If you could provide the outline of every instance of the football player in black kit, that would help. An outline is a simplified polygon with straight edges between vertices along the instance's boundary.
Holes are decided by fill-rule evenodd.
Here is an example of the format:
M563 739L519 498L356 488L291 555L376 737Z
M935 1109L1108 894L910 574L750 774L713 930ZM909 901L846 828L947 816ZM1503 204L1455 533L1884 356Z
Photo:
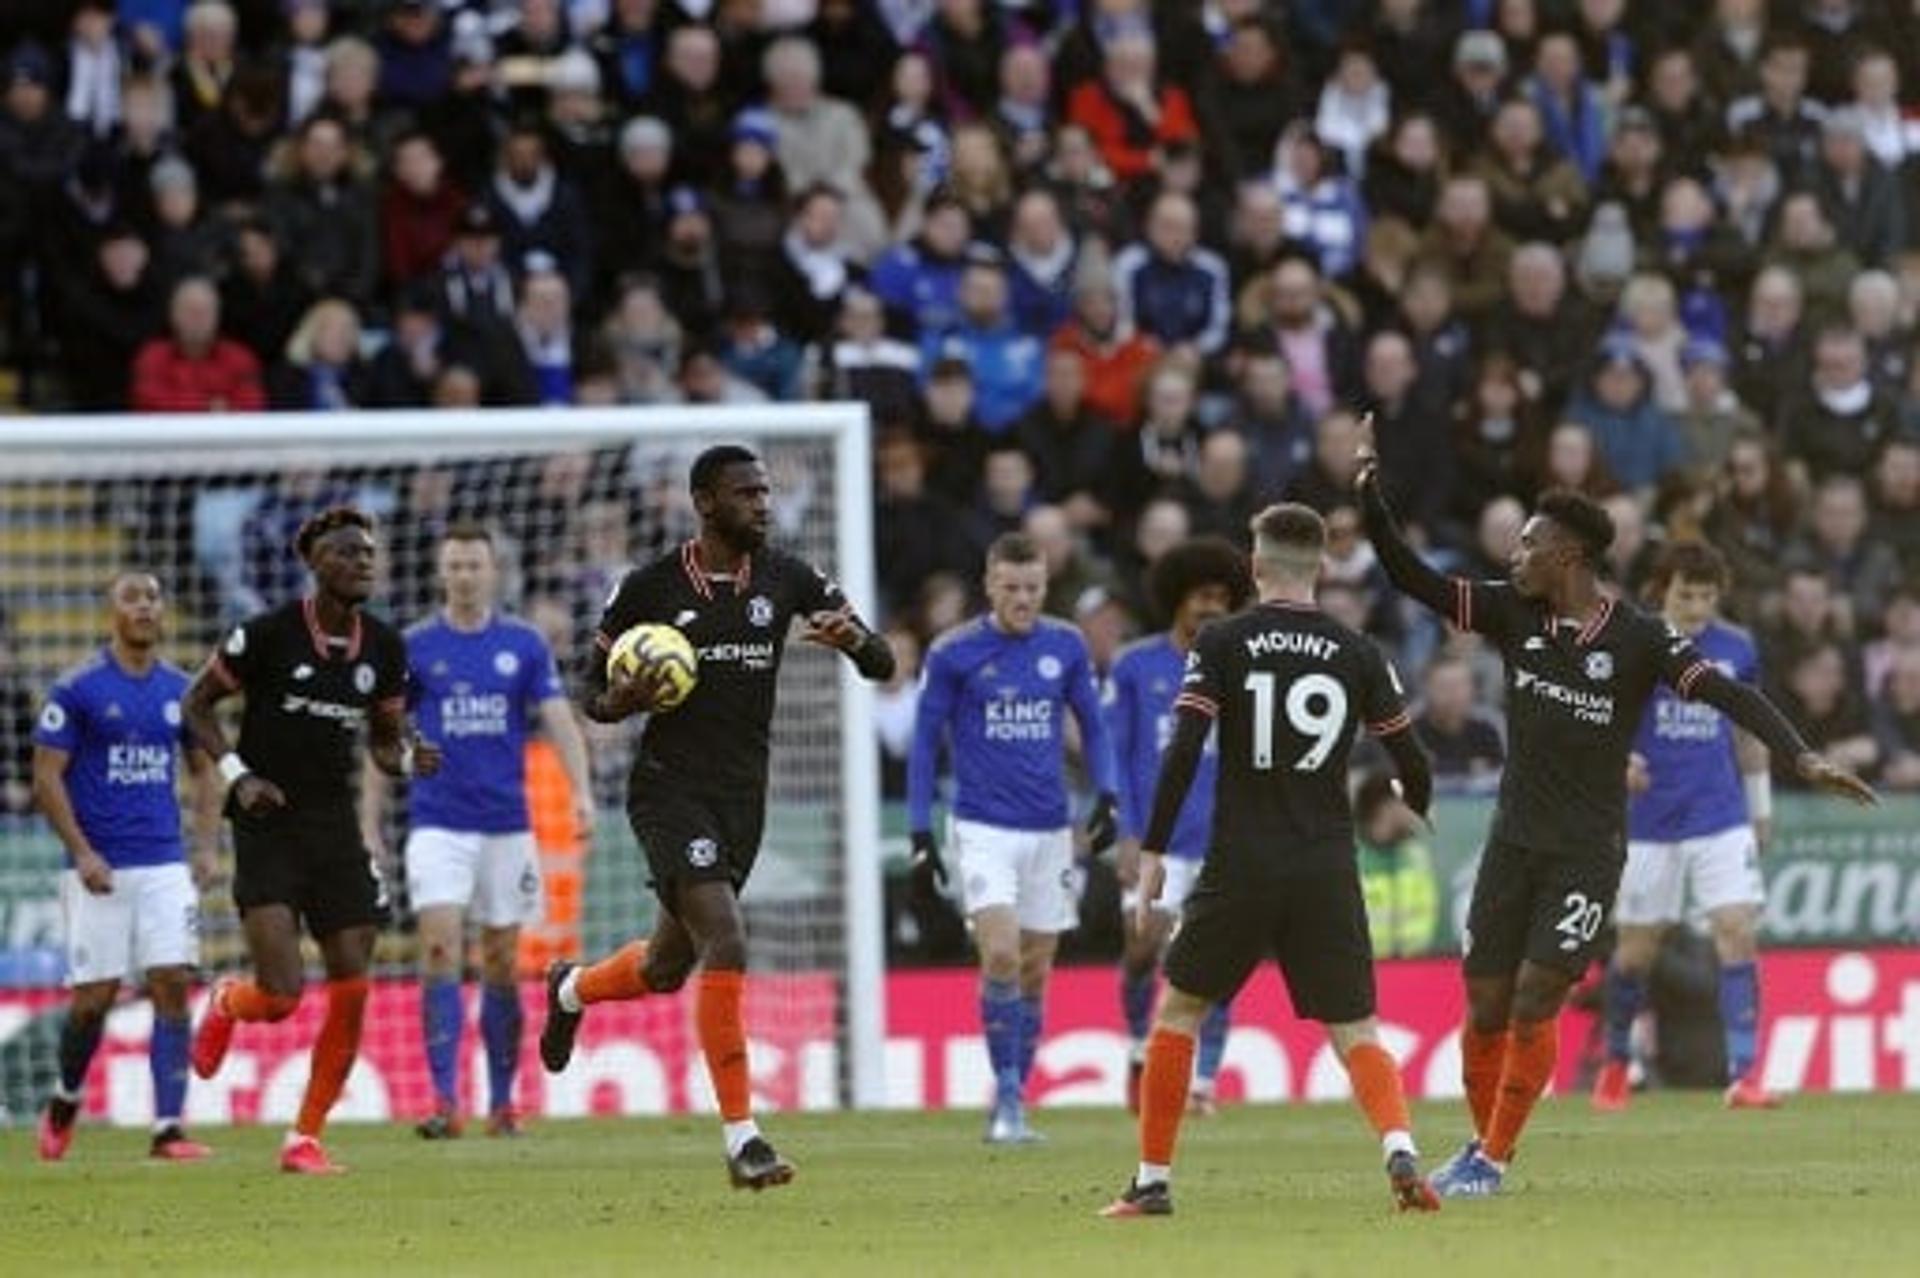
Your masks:
M770 729L782 653L794 618L804 619L806 640L840 650L868 680L885 681L895 670L891 647L858 618L837 585L814 567L765 543L771 514L768 470L750 449L730 445L708 449L693 464L690 487L700 523L698 535L662 558L628 574L611 598L598 628L582 709L596 722L615 723L652 708L664 685L649 671L609 681L605 655L622 633L640 623L664 623L682 630L699 655L698 684L682 705L649 718L629 782L629 815L663 908L650 941L635 941L591 967L559 960L547 972L547 1022L541 1037L542 1064L553 1073L566 1068L585 1005L679 990L697 964L696 1026L722 1117L729 1175L734 1186L757 1189L788 1183L795 1169L762 1138L751 1116L750 1080L741 1005L747 949L738 898L758 854L765 812Z
M1720 710L1819 788L1864 804L1876 801L1866 783L1810 749L1790 722L1762 694L1720 672L1684 635L1601 588L1601 567L1614 530L1606 512L1582 495L1547 492L1523 528L1506 583L1444 576L1426 565L1404 540L1382 494L1370 421L1363 424L1355 484L1368 534L1393 584L1454 624L1484 635L1505 659L1510 750L1491 831L1476 879L1464 939L1468 1022L1462 1033L1463 1077L1477 1136L1432 1179L1442 1197L1479 1197L1497 1192L1526 1119L1555 1072L1559 1011L1571 987L1590 964L1625 866L1626 765L1637 726L1657 682Z
M1124 1193L1101 1212L1109 1219L1169 1215L1172 1155L1186 1102L1199 1023L1216 1002L1232 998L1263 959L1277 960L1297 1016L1321 1022L1351 1079L1356 1100L1380 1137L1391 1188L1402 1210L1437 1210L1439 1200L1419 1173L1399 1065L1378 1041L1372 949L1356 856L1347 778L1351 746L1361 726L1380 738L1395 760L1411 808L1424 814L1432 785L1427 760L1415 741L1398 675L1372 642L1321 612L1313 601L1326 550L1326 523L1306 505L1280 504L1262 511L1252 522L1256 606L1202 629L1190 651L1141 853L1139 912L1146 914L1162 888L1165 850L1209 735L1217 732L1218 768L1211 835L1204 867L1187 901L1165 963L1166 985L1149 1042L1141 1098L1139 1169Z
M405 643L394 627L362 610L375 581L374 521L358 510L338 506L316 515L300 528L293 547L312 572L314 593L250 619L234 629L189 688L181 709L199 747L215 758L228 785L227 812L233 826L236 864L233 892L243 923L256 979L218 983L192 1045L192 1067L204 1079L218 1072L238 1021L280 1021L297 1009L304 978L298 935L302 920L320 947L328 979L328 1011L313 1050L311 1073L297 1123L282 1145L281 1169L302 1174L336 1173L318 1138L355 1062L368 990L367 971L379 925L387 919L386 892L360 833L352 793L362 724L374 764L390 776L430 775L439 768L439 749L416 738L407 724ZM239 742L230 746L215 707L236 692L245 697Z

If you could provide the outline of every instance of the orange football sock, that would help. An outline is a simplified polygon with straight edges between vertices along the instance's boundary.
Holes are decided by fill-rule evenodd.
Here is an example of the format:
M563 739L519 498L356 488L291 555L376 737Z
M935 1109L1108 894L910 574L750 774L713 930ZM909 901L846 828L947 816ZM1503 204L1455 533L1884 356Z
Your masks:
M1163 1166L1172 1165L1180 1123L1185 1112L1196 1048L1194 1036L1164 1027L1156 1027L1149 1036L1141 1088L1140 1135L1141 1162Z
M1493 1114L1485 1135L1484 1150L1489 1158L1502 1163L1509 1161L1533 1108L1551 1080L1557 1063L1558 1035L1557 1017L1541 1021L1514 1021L1510 1027L1510 1040Z
M1509 1037L1507 1029L1486 1033L1475 1029L1470 1022L1462 1029L1461 1042L1463 1083L1473 1118L1475 1135L1483 1137L1488 1133L1506 1057Z
M742 1122L751 1116L751 1084L742 1010L744 974L738 971L704 971L698 978L696 994L696 1015L698 1034L723 1122Z
M300 1000L297 995L280 995L268 993L252 982L241 982L227 987L221 1001L221 1010L234 1020L245 1022L277 1022L289 1016L297 1009Z
M302 1136L318 1138L332 1107L337 1102L356 1058L362 1030L369 983L364 977L328 982L328 1012L312 1050L310 1074L295 1129Z
M1411 1124L1400 1073L1394 1058L1376 1043L1362 1043L1351 1049L1346 1056L1345 1064L1350 1076L1355 1099L1378 1134L1384 1136L1391 1132L1411 1133Z
M646 942L637 940L627 944L612 955L579 971L575 983L575 991L582 1005L608 1001L624 1001L642 998L649 993L643 971L648 948Z

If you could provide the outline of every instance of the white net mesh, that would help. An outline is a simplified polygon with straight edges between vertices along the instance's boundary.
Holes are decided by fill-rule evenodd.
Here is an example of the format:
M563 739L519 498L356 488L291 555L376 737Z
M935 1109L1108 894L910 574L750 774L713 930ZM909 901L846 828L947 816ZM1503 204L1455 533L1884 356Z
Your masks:
M862 419L786 421L776 409L754 428L680 411L479 419L470 429L372 430L359 418L349 439L329 444L273 418L215 441L168 437L162 425L138 448L10 448L0 469L0 603L6 622L6 815L0 818L0 1105L17 1118L32 1112L54 1083L64 961L58 882L65 857L47 825L25 807L32 719L47 684L102 642L102 584L129 564L154 570L168 591L168 657L195 671L227 625L303 591L305 575L288 546L291 532L312 511L346 499L380 516L384 575L374 608L404 626L434 608L433 546L450 521L478 518L502 537L504 604L542 628L570 676L614 581L693 531L684 480L693 455L723 438L758 447L773 473L778 544L847 580L838 512L867 506L863 467L845 464ZM773 1107L834 1106L851 1096L849 957L878 949L848 942L843 676L836 658L812 645L793 643L781 677L765 845L745 898L754 973L746 1008L759 1100ZM552 955L597 957L651 928L657 906L623 812L633 731L588 727L599 821L585 839L572 829L564 777L546 746L533 746L528 781L548 893L548 917L524 936L520 956L527 1029L518 1100L532 1113L661 1112L711 1104L684 997L595 1010L573 1069L555 1080L543 1077L531 1048L541 1020L537 974ZM362 1062L339 1112L341 1117L409 1117L429 1108L412 924L396 874L397 922L381 939ZM244 1026L223 1077L190 1091L189 1118L280 1121L295 1109L322 998L311 989L301 1015L279 1027ZM124 1123L151 1117L144 1056L150 1013L137 1001L116 1012L89 1088L88 1111ZM223 881L204 898L203 969L209 976L246 967L238 920ZM460 1088L470 1110L484 1110L486 1093L471 984ZM387 844L402 848L405 800L395 803Z

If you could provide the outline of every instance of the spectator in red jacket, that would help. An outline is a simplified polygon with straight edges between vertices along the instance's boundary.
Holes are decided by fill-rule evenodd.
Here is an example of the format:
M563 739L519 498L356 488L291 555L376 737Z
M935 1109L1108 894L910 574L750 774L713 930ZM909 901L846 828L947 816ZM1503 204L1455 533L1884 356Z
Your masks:
M243 344L219 336L220 302L215 286L205 277L188 277L174 286L169 307L169 336L154 339L141 348L133 361L131 407L137 412L212 412L261 410L266 406L258 360Z
M388 283L397 289L435 271L452 243L459 218L468 201L448 177L443 156L432 137L421 131L403 134L394 145L391 162L391 178L382 194L379 215L381 237Z
M1179 86L1159 84L1156 74L1156 49L1150 29L1142 22L1120 22L1105 44L1103 77L1078 86L1069 97L1067 116L1091 134L1109 171L1121 182L1132 182L1153 172L1162 149L1170 143L1197 141L1199 132L1190 97Z

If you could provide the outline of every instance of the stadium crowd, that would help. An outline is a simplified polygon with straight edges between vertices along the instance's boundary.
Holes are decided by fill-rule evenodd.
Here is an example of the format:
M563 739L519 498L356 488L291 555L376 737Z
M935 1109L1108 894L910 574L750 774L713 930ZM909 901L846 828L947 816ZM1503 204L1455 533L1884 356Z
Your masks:
M1387 587L1349 499L1358 412L1374 414L1391 499L1436 561L1497 576L1531 498L1555 484L1603 498L1616 523L1615 575L1633 590L1662 540L1705 536L1732 560L1731 614L1760 635L1766 679L1814 744L1891 789L1920 789L1920 3L1909 0L1207 0L496 0L14 0L0 17L0 360L24 409L151 412L865 400L874 411L880 613L904 657L967 609L987 542L1017 526L1037 537L1051 566L1048 610L1079 621L1103 662L1153 618L1143 570L1190 534L1241 535L1253 509L1282 495L1315 505L1332 526L1324 606L1387 640L1425 685L1419 729L1446 783L1481 790L1500 768L1497 658L1407 610ZM652 538L624 481L562 465L532 481L554 516L530 560L591 577ZM912 726L913 660L882 697L881 740L896 773ZM327 485L290 476L270 517L295 521ZM451 504L447 475L426 471L407 500Z

